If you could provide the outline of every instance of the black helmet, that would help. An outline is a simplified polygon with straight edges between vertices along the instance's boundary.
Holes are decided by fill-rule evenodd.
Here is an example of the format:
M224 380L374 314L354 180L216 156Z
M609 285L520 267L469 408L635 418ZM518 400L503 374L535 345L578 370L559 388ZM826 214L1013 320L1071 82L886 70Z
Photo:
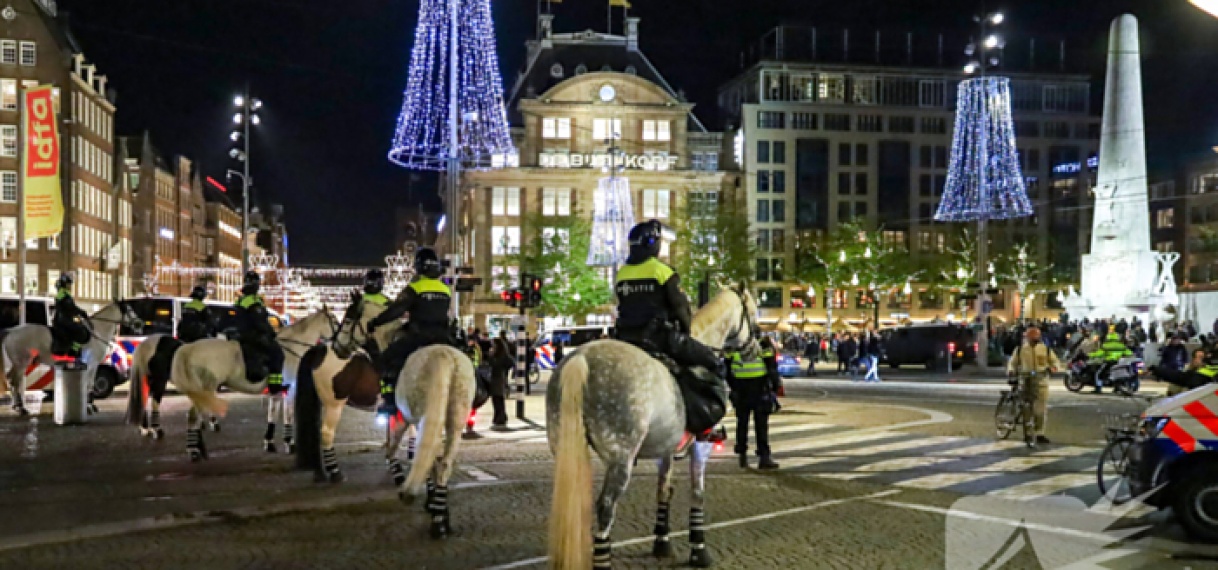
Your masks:
M634 260L640 260L659 255L661 247L662 231L662 224L656 220L650 220L636 225L631 230L628 235L628 242L630 246L630 257Z
M424 247L419 249L416 253L413 266L416 273L434 279L439 277L442 273L442 267L437 254L433 249Z
M250 270L245 273L243 285L241 291L243 295L252 295L257 293L260 287L261 281L260 275L255 271Z
M62 273L56 282L56 287L59 288L71 287L74 281L73 277L71 273Z
M207 292L205 287L200 285L193 288L190 294L190 298L200 301L204 300L207 296Z
M363 288L365 293L370 294L377 294L382 292L384 287L384 272L378 269L370 269L365 275Z

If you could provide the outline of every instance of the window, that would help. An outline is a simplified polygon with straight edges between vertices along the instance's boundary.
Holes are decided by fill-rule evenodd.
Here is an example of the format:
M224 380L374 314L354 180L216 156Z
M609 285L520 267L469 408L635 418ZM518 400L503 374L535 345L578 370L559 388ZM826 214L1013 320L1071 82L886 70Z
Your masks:
M18 107L17 80L9 79L4 79L0 81L0 106L5 110L16 110Z
M852 210L851 203L847 201L839 201L837 205L837 219L838 223L842 223L849 222L852 218Z
M936 146L935 148L934 161L934 167L938 169L942 169L947 167L948 158L948 150L946 146Z
M852 95L851 100L853 104L869 105L877 103L876 94L876 81L875 77L857 76L853 77Z
M62 233L51 236L47 240L47 248L51 250L60 250L61 237Z
M770 145L769 141L758 141L757 146L757 162L763 164L770 162Z
M564 188L543 188L543 216L569 216L571 203L571 190Z
M670 208L670 191L666 189L653 190L645 189L643 192L643 217L649 219L663 219L668 217Z
M16 171L4 171L0 173L0 202L9 203L16 203L17 199L17 180L18 176Z
M756 221L761 223L770 222L770 201L765 199L761 200L757 200L756 217Z
M644 120L643 123L643 141L671 141L671 136L670 127L671 123L667 121Z
M764 289L759 289L755 298L758 299L758 308L781 308L783 304L783 294L781 288L766 288Z
M593 119L593 137L594 141L599 142L620 138L621 132L621 119Z
M925 134L947 134L947 119L940 117L923 117L921 120L921 132Z
M849 195L851 192L851 178L850 173L843 172L838 174L838 195Z
M762 229L757 230L756 243L756 247L759 252L765 253L771 251L770 240L770 230Z
M570 230L567 228L558 228L546 227L542 229L541 235L543 239L543 253L553 253L558 252L560 248L551 247L551 245L558 244L570 244Z
M783 112L769 111L758 111L757 118L758 124L758 128L767 129L785 129L785 115Z
M494 226L491 233L492 241L492 250L494 255L505 255L518 253L520 245L520 228L515 226Z
M924 174L919 177L919 195L925 197L929 197L933 195L932 186L932 179L931 175Z
M946 91L944 82L941 80L924 80L919 82L919 106L926 107L942 107L946 106L945 95Z
M771 259L771 269L770 276L772 281L784 281L783 264L782 259ZM781 304L781 295L779 295L779 301Z
M1174 208L1166 208L1168 209L1159 210L1156 214L1156 227L1162 229L1172 228L1174 225Z
M762 193L766 193L770 192L770 171L764 170L757 171L757 192Z
M817 87L817 100L821 102L836 103L840 103L844 101L846 88L846 84L844 76L835 74L820 74L818 78Z
M893 133L898 133L907 134L914 133L914 118L907 116L889 116L888 132Z
M1040 132L1039 123L1035 121L1017 120L1014 123L1014 128L1017 138L1034 137L1040 137Z
M17 126L13 125L0 126L0 156L11 157L17 156Z
M492 215L501 216L520 216L520 188L514 188L494 187L492 201Z
M570 134L571 118L545 118L543 121L543 139L570 139Z
M868 166L869 162L869 148L867 144L857 144L855 150L855 162L857 166Z
M1048 138L1070 138L1070 124L1066 122L1046 122L1044 125L1044 136Z
M921 146L919 149L919 166L922 168L932 168L932 163L933 147L927 146Z
M866 195L868 192L868 177L867 173L860 172L855 174L854 190L857 195Z
M850 166L852 162L852 146L848 143L840 143L839 145L838 158L839 156L838 165L841 166Z
M755 260L756 266L756 281L761 282L766 282L770 281L769 277L770 265L769 259L759 258Z
M784 200L777 199L772 201L772 221L778 223L785 222L785 209L786 201Z
M834 131L840 131L847 132L851 130L851 117L847 114L825 114L825 130Z
M928 203L920 203L919 206L919 221L929 222L932 221L933 216L932 213L932 205Z
M1040 153L1039 149L1029 149L1026 158L1026 169L1035 171L1040 169Z
M883 116L879 115L860 115L858 118L858 132L870 132L874 133L883 132Z
M696 218L712 218L716 216L718 211L718 191L694 191L689 193L688 198L688 203L691 217Z
M776 164L785 164L785 142L781 141L774 141L772 147L772 162Z
M20 43L20 62L22 66L32 67L36 65L36 44L33 42L26 42L24 41Z
M785 193L785 171L772 171L772 192L777 193Z
M0 40L0 63L5 64L17 64L17 42L13 40Z
M866 218L868 209L866 202L855 202L854 207L854 213L855 219L860 220Z
M798 130L818 130L818 115L815 113L799 112L792 112L792 128Z

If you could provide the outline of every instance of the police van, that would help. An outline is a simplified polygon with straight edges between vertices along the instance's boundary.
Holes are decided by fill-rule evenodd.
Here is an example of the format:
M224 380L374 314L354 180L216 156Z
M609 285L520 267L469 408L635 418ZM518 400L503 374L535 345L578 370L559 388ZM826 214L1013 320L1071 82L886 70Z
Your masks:
M1154 404L1141 415L1141 427L1130 453L1130 488L1134 497L1142 497L1146 503L1161 508L1171 507L1175 515L1190 535L1211 544L1218 543L1218 414L1218 385L1212 383Z
M91 394L96 399L103 399L111 395L116 387L127 381L129 362L118 343L114 343L98 368ZM26 320L27 324L50 325L54 304L52 298L27 296L25 301L26 305ZM33 365L26 370L26 390L40 390L49 391L53 389L54 371L49 367L42 365ZM0 299L0 330L7 330L18 325L19 319L19 296L15 294L1 294Z

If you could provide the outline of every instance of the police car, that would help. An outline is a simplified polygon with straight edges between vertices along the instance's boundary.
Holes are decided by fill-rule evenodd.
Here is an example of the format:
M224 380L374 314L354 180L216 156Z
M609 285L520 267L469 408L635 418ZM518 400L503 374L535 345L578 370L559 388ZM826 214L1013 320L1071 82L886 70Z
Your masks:
M1218 414L1218 384L1210 384L1153 404L1141 417L1141 427L1130 453L1130 490L1148 504L1161 508L1170 507L1190 535L1211 544L1218 543Z
M103 399L110 396L116 387L127 381L129 365L129 355L119 343L113 343L110 350L97 370L91 395L96 399ZM50 326L54 303L52 299L45 297L26 296L26 323ZM54 371L51 367L32 362L25 371L25 391L41 390L48 391L53 390ZM19 319L19 297L14 294L2 294L0 298L0 330L5 330L17 326Z

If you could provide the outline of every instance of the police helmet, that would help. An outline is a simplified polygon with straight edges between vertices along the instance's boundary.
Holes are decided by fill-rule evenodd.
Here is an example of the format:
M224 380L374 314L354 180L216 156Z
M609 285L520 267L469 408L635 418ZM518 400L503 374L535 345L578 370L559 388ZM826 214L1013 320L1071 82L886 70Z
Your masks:
M207 293L206 288L200 285L193 288L190 294L190 298L200 301L202 301L207 297Z
M243 285L241 289L242 294L247 295L256 294L260 288L261 280L260 275L255 271L247 271L244 276Z
M370 294L377 294L382 292L384 287L384 272L378 269L371 269L365 275L363 288L365 293Z
M655 220L650 220L636 225L631 230L628 235L628 240L632 253L637 252L645 254L647 256L657 256L661 250L662 227L659 221Z
M419 274L431 278L438 278L442 273L442 267L438 256L433 249L424 247L418 250L415 256L413 268Z
M56 288L65 288L73 286L74 279L71 273L64 273L56 280Z

